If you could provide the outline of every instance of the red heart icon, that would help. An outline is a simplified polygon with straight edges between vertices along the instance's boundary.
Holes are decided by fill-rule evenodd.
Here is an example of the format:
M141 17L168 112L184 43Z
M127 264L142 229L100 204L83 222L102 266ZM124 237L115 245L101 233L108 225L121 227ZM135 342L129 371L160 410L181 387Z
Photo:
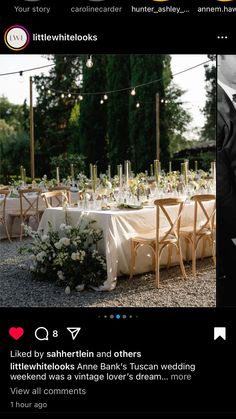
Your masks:
M24 329L21 327L11 327L9 330L9 334L13 339L17 340L21 338L24 333Z

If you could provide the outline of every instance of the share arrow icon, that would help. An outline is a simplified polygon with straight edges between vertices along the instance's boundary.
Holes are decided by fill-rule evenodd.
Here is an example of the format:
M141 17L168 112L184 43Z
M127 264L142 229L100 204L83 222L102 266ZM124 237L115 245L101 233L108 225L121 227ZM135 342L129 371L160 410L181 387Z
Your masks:
M67 327L67 330L71 333L72 339L73 340L75 340L77 336L81 329L80 327Z

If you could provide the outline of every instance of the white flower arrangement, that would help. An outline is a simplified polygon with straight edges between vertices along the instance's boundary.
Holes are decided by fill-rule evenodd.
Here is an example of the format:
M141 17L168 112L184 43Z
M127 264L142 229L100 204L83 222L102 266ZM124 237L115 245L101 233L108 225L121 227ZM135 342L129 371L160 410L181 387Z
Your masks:
M100 176L99 180L100 184L99 186L104 188L111 189L112 189L112 185L111 180L110 182L106 174L100 174Z
M102 238L102 231L94 227L95 221L84 218L82 218L78 227L72 227L71 225L61 224L59 231L54 231L50 224L48 234L41 235L37 232L33 231L30 227L25 227L26 234L33 238L31 245L21 250L30 253L30 271L36 278L43 279L50 279L65 287L65 293L69 294L71 290L82 290L86 287L96 287L103 284L106 279L106 263L105 258L98 253L97 244Z
M88 186L88 185L90 181L83 173L79 173L77 176L77 184L80 190L84 192Z

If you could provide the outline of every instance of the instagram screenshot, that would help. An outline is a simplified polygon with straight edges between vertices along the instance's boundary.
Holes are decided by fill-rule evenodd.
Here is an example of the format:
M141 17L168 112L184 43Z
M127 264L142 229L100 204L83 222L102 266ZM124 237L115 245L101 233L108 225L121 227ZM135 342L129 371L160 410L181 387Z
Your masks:
M235 0L70 0L60 3L47 0L12 0L1 5L0 32L0 340L1 396L0 411L3 417L53 416L90 417L232 417L236 415L234 380L235 375L236 239L236 105Z

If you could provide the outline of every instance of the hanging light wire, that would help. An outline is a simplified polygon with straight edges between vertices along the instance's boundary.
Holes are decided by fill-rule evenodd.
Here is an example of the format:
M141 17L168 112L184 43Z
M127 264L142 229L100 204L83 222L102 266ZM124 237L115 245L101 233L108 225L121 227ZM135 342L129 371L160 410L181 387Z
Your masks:
M84 97L84 96L93 95L107 95L109 94L122 92L135 90L138 88L146 86L157 83L163 79L161 78L148 82L136 85L133 87L127 87L119 89L107 91L89 92L80 92L80 89L78 88L79 91L74 92L70 92L70 94L74 96L74 95L78 96L78 94L79 94ZM23 73L32 71L43 68L55 66L55 64L49 64L51 65L47 65L33 68L29 69L0 74L0 76L4 76ZM210 59L206 61L205 61L173 74L172 78L201 66L213 61ZM57 90L50 88L51 93L52 92L57 93L60 95L64 94L68 95L69 91Z
M134 91L137 93L136 91L138 88L157 83L158 82L162 80L162 77L158 79L152 80L152 81L136 85L134 86L136 87L127 87L119 89L107 91L86 92L82 92L83 96L94 95L101 95L99 96L108 95L113 93L117 93L127 91L131 92ZM210 59L206 61L205 61L173 74L172 78L201 66L213 61ZM61 93L68 93L64 91L59 91L53 90L56 92L60 94ZM78 91L73 93L71 94L78 95Z
M23 70L5 73L0 73L0 76L4 76L18 74L23 75L23 73L32 71L44 68L49 67L55 66L55 64L49 64L51 65L46 65L38 67L36 67L28 69Z

